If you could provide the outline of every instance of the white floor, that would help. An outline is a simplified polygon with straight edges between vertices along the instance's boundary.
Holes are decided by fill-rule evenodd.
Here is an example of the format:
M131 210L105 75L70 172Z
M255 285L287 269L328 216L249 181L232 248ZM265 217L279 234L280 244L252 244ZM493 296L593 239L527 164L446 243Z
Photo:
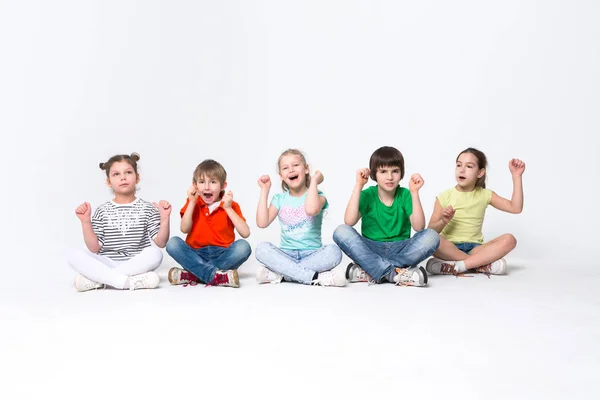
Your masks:
M345 288L312 287L295 284L259 285L254 281L255 260L241 267L241 289L170 286L166 280L167 262L158 270L163 279L159 289L133 292L112 290L77 293L72 286L73 273L64 265L48 265L48 276L30 276L26 285L7 285L0 296L2 323L0 334L1 368L0 398L116 398L267 399L340 398L575 399L600 398L600 321L600 265L551 265L512 263L510 275L490 278L480 275L471 278L431 277L428 288L409 288L384 285L353 284Z

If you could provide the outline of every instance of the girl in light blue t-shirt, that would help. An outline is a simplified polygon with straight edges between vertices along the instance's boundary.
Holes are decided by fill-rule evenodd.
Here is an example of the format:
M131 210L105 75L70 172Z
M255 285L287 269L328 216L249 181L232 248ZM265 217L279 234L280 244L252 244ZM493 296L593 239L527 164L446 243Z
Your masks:
M324 179L320 171L315 171L312 177L304 156L299 150L289 149L282 153L278 161L278 170L284 192L274 195L269 206L267 204L271 181L269 175L263 175L257 180L261 189L256 218L258 228L267 228L278 215L281 228L281 239L279 248L270 242L262 242L256 247L255 256L262 265L257 272L257 282L262 283L280 283L282 279L307 284L315 284L325 286L346 286L345 272L333 269L341 262L342 252L336 244L323 245L321 239L321 229L324 210L329 206L324 194L317 187Z

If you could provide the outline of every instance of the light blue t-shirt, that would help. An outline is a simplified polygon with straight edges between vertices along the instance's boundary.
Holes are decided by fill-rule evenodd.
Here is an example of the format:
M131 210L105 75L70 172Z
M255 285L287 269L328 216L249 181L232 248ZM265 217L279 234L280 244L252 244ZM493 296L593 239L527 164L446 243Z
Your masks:
M289 190L283 193L274 195L270 203L278 209L278 215L281 228L281 237L280 248L287 250L315 250L322 247L321 236L321 229L324 210L329 207L327 200L324 206L318 215L313 217L306 214L305 205L308 191L303 195L299 197L290 196ZM322 192L318 191L319 196L323 196Z

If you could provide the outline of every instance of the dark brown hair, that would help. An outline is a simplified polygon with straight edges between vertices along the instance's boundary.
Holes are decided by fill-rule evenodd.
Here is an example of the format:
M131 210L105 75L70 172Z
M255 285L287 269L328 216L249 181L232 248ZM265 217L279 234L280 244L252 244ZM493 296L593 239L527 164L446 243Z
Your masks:
M125 161L131 165L137 177L138 174L137 163L140 159L140 155L134 152L130 155L121 154L113 156L107 161L103 163L99 163L100 169L105 170L106 176L110 178L110 169L115 162Z
M304 163L305 167L308 167L305 157L302 152L296 149L288 149L279 156L277 164L277 168L278 174L280 171L280 163L283 157L289 155L296 155L300 157L302 162ZM311 178L310 173L307 172L305 175L305 185L307 188L310 187ZM289 187L283 180L281 184L284 191L288 191Z
M378 168L383 167L396 167L400 168L400 179L403 179L405 173L404 164L404 159L402 154L397 148L386 146L384 146L379 148L371 155L369 163L370 175L371 179L376 180L376 173Z
M224 168L220 163L214 160L210 159L206 159L199 164L194 171L193 178L193 182L196 183L204 176L217 179L222 186L226 182L227 176L226 170Z
M459 153L456 159L456 163L461 154L468 153L473 154L477 158L478 166L479 170L487 168L487 158L485 154L479 150L474 148L468 148ZM476 187L486 188L486 183L487 173L484 173L484 175L476 180L475 188Z

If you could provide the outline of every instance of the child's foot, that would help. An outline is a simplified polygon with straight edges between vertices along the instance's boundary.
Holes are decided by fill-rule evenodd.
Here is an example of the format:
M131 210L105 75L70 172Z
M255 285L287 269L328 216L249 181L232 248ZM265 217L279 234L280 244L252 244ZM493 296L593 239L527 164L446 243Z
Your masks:
M345 272L338 268L332 270L319 273L316 280L312 282L314 285L342 287L346 285L347 281L345 276Z
M489 276L490 274L497 275L503 275L507 274L507 264L504 258L500 259L489 264L472 270L474 272L483 273Z
M129 290L148 289L152 289L157 287L160 280L158 275L154 272L149 272L140 274L129 277Z
M450 261L446 261L435 258L431 258L431 259L427 261L426 268L426 272L432 275L437 275L441 274L446 275L457 275L459 272L455 268L455 262Z
M280 274L276 273L261 265L257 270L256 279L259 284L265 283L269 283L276 284L281 282L284 277Z
M212 281L205 286L222 286L238 288L239 286L239 279L237 270L228 270L224 271L218 270L215 275Z
M403 286L413 286L422 287L427 285L428 278L426 270L422 267L413 267L409 268L396 268L397 275L393 278L396 285Z
M82 292L97 289L106 287L104 286L106 285L91 280L87 278L82 275L77 275L75 279L75 287L77 291Z
M198 284L200 281L197 277L188 271L177 267L174 267L169 270L168 277L169 282L173 285L178 285L183 284L184 286L191 285L193 286Z
M345 275L348 282L352 283L361 282L369 282L373 280L364 270L360 265L353 263L349 263L346 269Z

